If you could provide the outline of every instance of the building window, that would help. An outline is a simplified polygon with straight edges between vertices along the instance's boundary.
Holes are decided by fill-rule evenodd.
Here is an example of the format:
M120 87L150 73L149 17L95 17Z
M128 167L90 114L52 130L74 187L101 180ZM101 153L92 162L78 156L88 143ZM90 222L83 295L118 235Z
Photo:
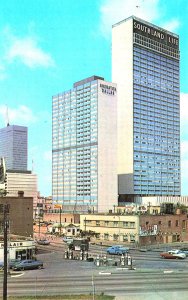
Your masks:
M130 242L135 242L135 236L136 235L132 234L130 236Z
M123 240L124 242L128 242L128 235L126 234L124 235L123 236Z
M109 221L106 221L104 222L106 227L107 226L109 225Z
M171 227L171 220L169 220L168 223L168 227Z
M186 229L186 221L184 219L182 222L182 228L183 230Z
M104 240L109 240L109 235L110 234L106 233L104 235Z
M130 228L135 228L135 222L130 222Z
M118 227L118 222L116 221L113 222L114 227Z
M116 241L118 241L119 235L118 234L114 234L113 236L113 240Z
M100 226L100 221L96 221L96 226Z
M128 228L129 227L129 223L127 222L123 222L123 227Z
M95 233L96 239L100 239L100 233L96 233L96 235Z
M175 225L177 227L179 227L179 221L177 219Z
M157 223L160 225L162 225L162 222L160 221Z

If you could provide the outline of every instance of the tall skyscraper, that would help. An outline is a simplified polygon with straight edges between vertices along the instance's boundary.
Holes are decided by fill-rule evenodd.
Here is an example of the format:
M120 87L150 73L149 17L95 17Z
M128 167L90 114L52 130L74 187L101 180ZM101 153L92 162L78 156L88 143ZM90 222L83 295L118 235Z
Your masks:
M6 168L8 170L23 170L21 171L27 170L27 144L28 146L27 137L27 127L14 125L8 125L7 127L3 128L0 129L0 157L4 157L5 158Z
M33 173L27 169L28 153L28 130L26 126L10 125L8 123L7 127L0 129L0 157L4 157L5 159L6 170L5 189L8 197L17 197L19 192L23 192L25 197L33 197L33 203L36 204L37 200L38 191L37 182L37 175Z
M59 94L53 97L53 130L52 153L53 158L52 165L52 190L53 204L63 204L63 211L68 211L85 212L89 210L101 212L107 211L117 204L117 155L116 130L117 132L116 109L116 84L104 81L103 77L93 76L75 83L73 89Z
M117 83L118 91L118 172L118 191L120 198L131 199L131 196L139 195L143 196L150 195L180 195L180 84L179 80L180 76L180 67L179 36L133 16L126 19L114 25L112 29L112 81Z

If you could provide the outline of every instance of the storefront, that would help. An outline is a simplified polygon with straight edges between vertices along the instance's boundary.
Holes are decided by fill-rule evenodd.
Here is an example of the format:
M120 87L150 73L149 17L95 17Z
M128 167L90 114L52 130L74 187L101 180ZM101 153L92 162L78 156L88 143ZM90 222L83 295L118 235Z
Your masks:
M20 259L22 260L27 259L31 259L35 257L36 249L35 242L32 240L16 240L12 241L8 241L8 258L11 259ZM0 243L0 260L1 262L4 258L4 244L2 240Z

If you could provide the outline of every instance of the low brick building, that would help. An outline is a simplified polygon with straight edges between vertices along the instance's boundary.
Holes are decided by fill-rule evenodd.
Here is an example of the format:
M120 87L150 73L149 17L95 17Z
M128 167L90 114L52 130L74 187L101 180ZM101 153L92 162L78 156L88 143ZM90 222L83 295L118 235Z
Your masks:
M2 205L8 204L10 207L9 212L7 216L7 218L9 222L9 233L16 235L24 236L29 237L33 237L33 198L31 197L25 197L22 195L17 196L19 197L0 197L0 204L1 209L0 214L0 234L4 233L3 232L3 214Z
M66 223L79 224L80 222L80 216L79 214L71 213L65 213L63 212L59 209L53 209L51 210L45 210L43 213L43 221L47 222L62 223Z
M183 214L179 212L180 213L172 214L164 214L150 215L148 214L140 215L140 222L139 243L142 245L150 244L167 243L179 242L184 241L188 241L188 219L187 214Z

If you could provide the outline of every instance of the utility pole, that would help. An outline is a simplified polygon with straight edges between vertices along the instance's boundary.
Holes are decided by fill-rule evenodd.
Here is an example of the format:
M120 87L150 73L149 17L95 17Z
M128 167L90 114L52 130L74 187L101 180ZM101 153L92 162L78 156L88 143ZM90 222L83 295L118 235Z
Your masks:
M4 217L3 221L4 229L4 270L3 287L3 300L7 300L7 272L8 264L7 262L8 246L7 238L8 234L8 224L7 215L9 212L9 206L8 204L4 204L3 207L3 213Z
M60 237L61 235L61 205L60 207Z

